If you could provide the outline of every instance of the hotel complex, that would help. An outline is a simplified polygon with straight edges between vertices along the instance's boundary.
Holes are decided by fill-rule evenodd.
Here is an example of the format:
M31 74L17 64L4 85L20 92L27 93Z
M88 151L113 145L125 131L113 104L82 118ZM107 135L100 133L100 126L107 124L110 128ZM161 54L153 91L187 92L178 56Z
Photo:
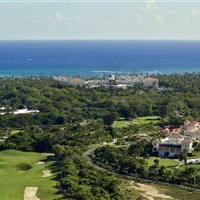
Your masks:
M85 80L80 78L74 77L76 78L69 78L62 76L53 77L53 79L60 82L60 83L72 85L81 86L86 85L90 87L101 87L99 86L112 87L125 89L129 86L132 86L138 84L142 85L146 87L152 86L157 88L159 85L159 80L155 78L149 77L143 78L135 76L127 75L129 76L120 75L116 77L115 75L111 74L110 74L107 79L101 79Z

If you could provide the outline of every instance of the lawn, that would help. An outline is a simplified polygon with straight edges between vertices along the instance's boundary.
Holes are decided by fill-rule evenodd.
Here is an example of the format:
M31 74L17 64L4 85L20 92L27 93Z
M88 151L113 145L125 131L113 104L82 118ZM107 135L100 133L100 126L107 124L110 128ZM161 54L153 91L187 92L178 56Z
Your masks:
M0 199L7 200L19 200L23 199L24 191L26 187L32 187L34 186L39 188L37 192L37 196L42 200L48 200L55 199L61 197L61 195L57 194L58 190L56 187L57 179L56 181L57 171L57 163L52 160L47 160L47 156L46 154L15 151L16 150L7 150L5 151L0 151ZM44 173L41 171L49 169L52 170L53 176L45 178L41 177ZM42 160L46 160L45 163L43 164L39 164L37 163Z
M160 122L161 118L158 116L148 116L144 117L139 117L135 119L131 120L119 120L114 122L113 127L114 128L122 128L130 126L128 125L138 124L142 125L143 124L147 124L151 123L156 124Z
M123 120L125 121L115 121L113 125L113 128L120 128L129 127L127 126L131 125L131 121Z
M151 123L156 124L160 122L161 118L158 116L148 116L144 117L140 117L136 118L136 122L138 122L140 124L146 124ZM134 123L134 120L133 121Z
M198 171L197 174L200 175L200 164L186 164L188 165L183 165L179 168L182 169L189 168L193 168L197 170Z
M10 134L11 132L11 136L12 135L16 134L20 132L20 130L16 129L12 129L14 130L11 130Z
M178 165L179 165L179 161L171 159L161 158L156 157L152 157L148 159L148 166L151 166L155 164L154 161L156 159L160 160L159 161L159 165L161 166L170 167L174 167Z

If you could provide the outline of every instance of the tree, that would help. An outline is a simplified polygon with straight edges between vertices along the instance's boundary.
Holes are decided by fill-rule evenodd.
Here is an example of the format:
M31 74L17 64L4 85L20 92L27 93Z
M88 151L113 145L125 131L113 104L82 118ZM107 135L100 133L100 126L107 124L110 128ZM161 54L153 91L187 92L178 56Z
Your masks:
M187 164L187 153L185 152L183 152L179 154L179 159L181 162L184 161L184 164Z
M138 143L131 145L130 146L128 149L128 153L129 155L133 155L137 157L137 156L141 156L141 155L144 151L144 146L142 142L138 142Z
M61 158L64 154L65 150L64 146L57 144L53 146L52 149L52 150L56 157Z
M105 115L103 118L103 120L106 126L107 125L108 126L113 124L116 119L117 115L116 113L112 113Z
M155 167L158 167L159 165L159 160L157 159L154 160Z

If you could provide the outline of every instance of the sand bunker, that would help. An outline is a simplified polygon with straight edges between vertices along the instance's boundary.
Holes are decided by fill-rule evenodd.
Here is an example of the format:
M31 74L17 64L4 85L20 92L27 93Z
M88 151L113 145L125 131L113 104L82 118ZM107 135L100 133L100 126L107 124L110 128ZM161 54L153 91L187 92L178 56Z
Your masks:
M36 164L44 164L46 162L43 161L41 161Z
M36 195L36 193L38 189L38 187L26 187L25 189L24 196L24 200L40 200Z
M134 181L131 181L131 186L128 188L132 189L131 188L145 192L143 195L143 196L149 200L154 200L154 197L166 199L175 199L170 196L163 194L162 194L154 187L153 186L139 183L136 184Z
M43 174L42 177L48 177L52 176L51 170L43 170Z

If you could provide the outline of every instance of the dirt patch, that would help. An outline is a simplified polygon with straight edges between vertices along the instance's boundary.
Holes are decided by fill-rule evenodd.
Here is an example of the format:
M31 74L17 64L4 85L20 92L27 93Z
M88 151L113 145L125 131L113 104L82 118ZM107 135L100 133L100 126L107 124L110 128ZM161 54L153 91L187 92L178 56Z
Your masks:
M128 188L132 189L131 188L142 191L143 192L142 195L149 200L154 200L154 196L155 198L170 199L175 199L170 196L160 193L160 191L159 191L154 187L153 186L139 183L135 183L134 181L129 182L131 183L131 186Z
M42 177L48 177L52 176L51 170L43 170L43 174Z
M26 187L25 189L24 196L24 200L40 200L36 195L36 193L38 189L38 187Z

